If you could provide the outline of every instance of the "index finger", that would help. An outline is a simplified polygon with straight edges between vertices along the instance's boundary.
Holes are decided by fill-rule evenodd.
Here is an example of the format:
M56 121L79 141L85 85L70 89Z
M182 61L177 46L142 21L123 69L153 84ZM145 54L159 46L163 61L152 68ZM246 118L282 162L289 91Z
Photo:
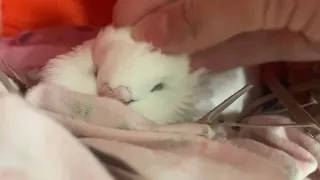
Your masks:
M118 27L132 25L139 21L141 19L146 15L166 3L169 2L174 1L172 0L122 0L117 0L113 10L113 24Z

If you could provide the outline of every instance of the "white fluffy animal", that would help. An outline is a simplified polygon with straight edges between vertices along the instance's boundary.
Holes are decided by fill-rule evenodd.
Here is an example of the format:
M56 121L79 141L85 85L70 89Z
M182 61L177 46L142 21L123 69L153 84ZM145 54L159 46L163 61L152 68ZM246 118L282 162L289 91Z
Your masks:
M59 56L51 60L44 69L41 74L43 81L61 85L69 90L93 95L106 96L114 98L125 103L134 110L146 118L159 124L165 124L192 121L203 115L241 88L247 83L244 70L239 68L217 75L212 75L209 80L205 69L201 69L191 72L189 67L190 59L188 55L165 55L148 43L144 42L137 42L132 39L130 33L130 28L125 28L115 29L112 25L102 30L95 39L90 40L75 48L70 52ZM245 96L240 100L231 106L226 112L233 113L239 113L242 111L246 97Z
M210 90L204 86L200 86L202 82L205 69L200 69L193 72L189 72L189 57L186 55L172 55L168 56L153 48L151 44L143 42L137 42L132 39L130 33L130 28L115 29L114 27L110 26L102 30L98 35L96 39L88 41L75 48L70 52L56 57L50 60L43 70L41 74L43 81L61 85L69 90L88 94L112 97L125 103L130 107L148 119L160 124L175 123L185 121L191 121L205 112L195 109L195 105L202 99L205 91ZM205 94L208 101L210 96L207 91ZM209 110L213 106L207 106ZM93 55L95 59L95 64L93 61Z

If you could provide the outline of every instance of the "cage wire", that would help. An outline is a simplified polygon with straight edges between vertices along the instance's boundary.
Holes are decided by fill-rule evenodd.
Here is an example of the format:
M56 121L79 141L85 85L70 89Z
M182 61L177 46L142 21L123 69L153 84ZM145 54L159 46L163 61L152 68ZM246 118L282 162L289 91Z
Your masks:
M207 124L212 126L218 124L220 124L231 127L244 128L269 128L273 127L294 128L298 128L303 130L307 134L319 142L320 142L320 106L318 102L320 101L320 81L316 78L310 82L294 86L287 88L283 85L280 82L275 76L271 76L264 81L268 87L272 92L257 99L244 109L244 111L239 116L238 120L234 122L226 122L220 121L219 117L223 111L240 97L254 88L253 85L247 85L232 95L198 121L200 123ZM282 115L290 118L295 123L287 124L263 124L265 125L258 124L246 123L246 118L254 115ZM299 103L293 95L309 91L311 95L309 102L305 103ZM279 102L276 106L263 110L262 106L275 99Z

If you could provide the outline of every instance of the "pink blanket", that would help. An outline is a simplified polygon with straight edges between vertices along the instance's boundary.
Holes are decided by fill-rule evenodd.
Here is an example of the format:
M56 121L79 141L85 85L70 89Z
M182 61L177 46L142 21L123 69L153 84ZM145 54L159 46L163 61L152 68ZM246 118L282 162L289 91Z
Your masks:
M320 179L320 170L318 164L320 160L320 144L296 128L245 128L236 136L226 138L222 132L224 127L214 128L201 124L185 124L160 126L150 122L115 100L95 97L67 91L57 86L49 84L39 84L28 93L26 100L16 95L8 93L3 86L0 95L1 108L0 113L0 179L25 180L53 180L61 179L66 180L97 179L153 179L158 180L200 179L239 180L268 179L291 180ZM66 51L71 47L86 39L94 36L96 30L60 28L24 34L16 40L1 40L0 56L8 62L13 67L24 73L35 67L41 67L47 60L55 55ZM248 119L256 124L289 123L289 119L278 116L256 116ZM99 162L93 154L86 147L90 147L96 152L103 152L103 155L95 153L103 163Z

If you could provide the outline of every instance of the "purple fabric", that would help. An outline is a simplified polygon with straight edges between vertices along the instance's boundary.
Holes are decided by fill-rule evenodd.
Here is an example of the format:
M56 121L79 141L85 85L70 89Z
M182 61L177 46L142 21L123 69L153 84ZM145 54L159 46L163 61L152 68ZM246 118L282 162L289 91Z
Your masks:
M97 33L99 29L94 29L83 27L61 27L57 28L52 28L30 31L24 32L16 37L6 38L0 38L0 57L13 68L20 73L25 73L35 68L39 68L43 67L48 60L56 56L56 55L64 53L70 50L70 48L75 46L86 40L93 38ZM8 71L3 64L0 64L0 70L10 75L11 75Z

